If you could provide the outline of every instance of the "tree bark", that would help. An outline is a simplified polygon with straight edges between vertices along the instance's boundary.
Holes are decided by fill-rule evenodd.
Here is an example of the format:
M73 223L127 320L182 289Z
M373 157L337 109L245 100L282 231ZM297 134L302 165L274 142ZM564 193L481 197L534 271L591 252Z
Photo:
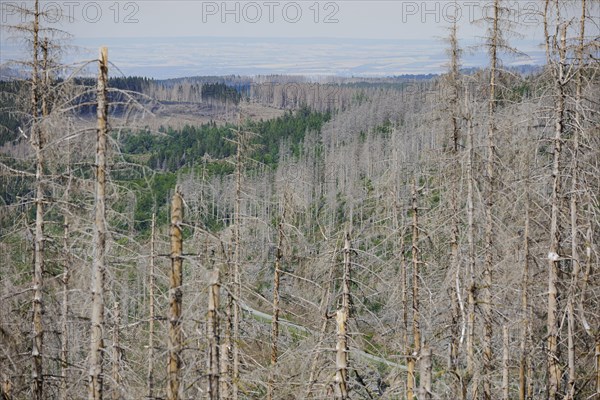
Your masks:
M208 394L210 400L216 400L220 399L219 387L220 375L220 357L219 353L220 349L219 311L220 295L219 270L215 269L211 275L209 283L209 292L207 320L208 324L208 343L209 355L208 360L209 364L208 373L209 377L208 382Z
M402 229L400 233L400 269L401 291L402 313L402 345L406 355L410 354L409 329L409 324L408 320L409 316L408 291L408 264L404 252L404 240L405 242L404 230Z
M343 274L342 305L342 309L344 310L346 318L346 322L351 316L351 297L350 288L351 282L352 256L352 251L350 237L350 233L346 231L345 236L344 245L344 267Z
M473 380L472 385L472 395L475 399L478 385L476 378L474 380L475 368L474 335L475 327L476 285L475 276L475 234L474 211L474 188L475 184L474 179L474 131L472 117L469 108L469 92L465 94L467 129L467 150L468 154L467 163L467 204L466 208L467 218L468 262L467 266L468 284L468 307L467 330L467 380Z
M41 97L41 111L43 117L47 117L49 114L49 104L48 99L49 95L50 83L49 58L49 41L47 37L45 37L43 42L41 45L43 59L42 64L43 77L42 84L42 89L43 95L39 97Z
M337 311L336 322L337 320L337 333L336 356L336 374L335 378L336 388L336 399L340 400L344 400L348 399L347 380L348 373L347 370L348 366L347 357L348 353L347 342L347 321L348 317L344 308Z
M521 293L521 311L522 317L521 336L520 351L519 374L519 400L525 400L527 395L527 386L528 376L527 372L530 361L529 348L529 341L530 323L529 316L530 312L529 307L529 244L529 226L530 222L529 211L529 196L527 187L529 181L527 178L526 183L525 225L524 230L524 254Z
M60 354L61 376L59 396L59 400L67 400L68 396L69 384L69 327L68 323L69 313L69 283L71 275L71 266L73 259L69 246L69 228L70 228L68 215L69 211L69 207L67 204L67 212L64 213L63 228L63 273L61 278L62 288L61 321L61 350ZM68 152L66 170L66 174L68 177L68 182L66 187L64 197L69 205L70 199L70 190L73 177L71 169L71 152L70 141L67 142Z
M278 226L278 243L276 253L273 288L273 304L272 302L273 317L271 323L271 362L269 374L267 399L270 400L273 398L274 388L274 379L275 369L278 359L278 348L279 326L279 315L280 311L279 300L279 292L281 268L281 263L283 255L282 251L283 239L283 222L280 222Z
M555 129L552 171L551 215L550 226L550 244L548 256L549 268L548 279L547 336L548 400L554 400L558 398L560 389L560 383L562 375L558 343L559 335L558 305L559 263L559 255L560 233L559 221L561 188L561 157L564 126L565 103L564 82L564 70L566 59L566 25L562 24L559 28L561 36L558 46L559 57L558 70L555 74Z
M225 330L223 344L221 345L220 354L221 359L220 364L220 394L223 399L229 399L231 395L231 391L230 390L232 385L231 378L232 341L232 332L233 320L232 311L234 306L233 304L234 300L232 295L228 292L227 299L227 303L225 307Z
M461 272L459 254L459 209L458 204L459 166L459 145L461 131L460 124L460 74L459 70L460 64L460 50L458 45L457 30L458 15L454 17L450 35L450 53L451 57L449 74L451 94L450 100L451 152L450 200L451 214L451 248L450 269L454 272L453 305L453 310L450 345L449 368L457 377L454 389L455 396L462 396L463 400L466 394L463 382L463 376L459 373L458 366L459 351L464 339L467 321L461 287ZM459 327L459 319L461 322L462 328Z
M419 400L432 400L432 350L428 345L424 345L422 349L420 363L420 391Z
M415 377L416 363L420 355L421 339L420 320L419 297L420 261L419 249L418 245L419 239L419 217L418 203L417 180L415 176L413 181L412 194L412 290L412 330L413 338L411 352L408 356L407 393L407 398L413 400L416 381Z
M317 349L314 354L311 364L308 382L308 387L304 398L309 399L313 397L313 389L317 379L317 369L320 352L321 354L320 348L324 341L330 316L328 314L328 308L331 296L334 274L334 268L332 264L329 274L320 305L320 311L323 318L317 344Z
M93 245L94 249L94 258L92 268L92 304L91 327L89 383L88 400L101 400L103 396L103 358L105 345L103 337L104 333L104 286L106 267L106 210L105 199L107 164L106 158L108 127L108 106L107 91L108 69L108 51L106 47L102 47L100 51L98 85L97 90L98 103L97 110L98 125L97 129L96 160L95 212Z
M595 353L596 373L596 394L599 395L600 393L600 341L596 341L595 349Z
M113 358L112 373L113 386L112 395L112 400L120 400L121 398L121 359L120 336L120 328L121 320L119 303L115 302L113 310L113 317L114 321L113 328L113 337L112 354Z
M483 336L482 347L483 357L482 374L483 400L492 400L492 388L490 377L493 367L493 352L492 348L493 332L492 307L492 298L491 294L493 278L494 248L494 229L495 183L496 139L496 79L497 71L499 38L500 0L495 0L493 8L494 12L489 53L490 51L490 69L488 115L487 150L486 177L485 210L485 259L483 272L482 299L481 305L483 321Z
M64 231L63 236L63 255L64 259L63 268L63 274L61 279L62 287L61 322L61 351L60 355L61 371L60 400L67 400L68 392L69 360L69 333L68 324L69 302L69 287L71 258L68 244L69 232L69 221L65 215L63 227Z
M43 156L44 142L43 131L40 125L38 108L39 98L38 56L39 48L39 0L34 2L33 41L33 51L31 89L32 129L31 139L36 155L36 197L35 201L36 207L34 252L33 295L33 315L32 366L32 397L36 400L44 400L44 395L43 346L44 338L43 313L43 284L44 258L44 198L43 175L44 161Z
M168 339L167 390L167 400L178 400L180 397L180 375L182 343L182 329L181 324L182 302L182 292L183 240L182 233L183 211L183 200L178 187L173 196L171 206L171 225L170 229L171 243L171 263L169 297L169 335Z
M578 293L579 285L579 275L581 268L581 263L579 255L578 197L579 195L579 179L580 133L583 123L581 109L583 78L582 74L585 31L586 5L586 1L582 0L582 7L580 23L580 32L579 41L576 53L578 63L576 75L575 116L575 126L573 130L573 146L571 158L571 182L570 205L571 241L571 260L572 266L571 281L567 298L567 335L568 363L568 379L566 391L565 400L573 400L576 392L576 382L577 378L575 361L576 353L574 334L575 326L575 304Z
M146 383L147 387L147 399L154 399L154 351L155 317L154 289L155 285L155 248L156 226L156 214L152 213L151 229L150 248L149 271L149 325L148 348L148 363Z
M509 400L509 379L510 377L509 372L510 362L509 331L508 326L504 325L503 328L503 346L502 369L502 396L503 400Z
M348 399L347 377L348 379L348 321L350 317L351 309L350 285L351 283L351 251L350 233L345 231L344 238L344 266L342 282L342 300L341 309L338 310L336 318L338 330L337 336L336 355L336 378L337 398L343 400Z
M2 379L0 394L4 396L3 400L13 400L13 384L10 378L10 377L7 376Z
M232 396L233 400L238 400L239 395L240 363L239 345L240 341L240 311L239 302L241 298L241 240L240 236L241 222L241 201L242 169L242 149L244 144L244 138L241 130L241 126L238 125L237 133L236 162L236 188L235 199L234 222L234 246L235 244L233 281L234 289L233 313L232 348L233 363L232 376ZM239 124L241 124L241 115L240 120Z

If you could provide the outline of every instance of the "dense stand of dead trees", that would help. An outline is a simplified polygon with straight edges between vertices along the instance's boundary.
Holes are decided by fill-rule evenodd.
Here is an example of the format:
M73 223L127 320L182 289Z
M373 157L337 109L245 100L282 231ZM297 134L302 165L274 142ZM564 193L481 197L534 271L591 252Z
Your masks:
M50 114L42 87L49 87L47 41L40 45L35 21L31 87L31 141L35 162L32 188L35 213L31 279L31 326L29 339L30 376L2 371L1 395L7 399L59 397L66 400L84 386L70 374L87 363L88 399L127 398L137 389L126 386L137 379L147 399L184 399L195 384L210 400L232 398L284 398L298 392L306 398L389 398L396 395L422 399L594 398L600 394L600 341L598 334L598 195L597 104L590 100L598 91L598 62L590 57L586 36L587 2L583 1L577 30L565 18L559 1L546 0L544 15L548 63L540 78L551 95L538 100L549 128L538 129L544 143L524 144L522 152L507 147L511 135L504 120L516 109L502 101L507 82L500 62L503 3L495 0L489 22L490 67L485 77L461 75L456 24L451 30L449 71L443 84L449 88L448 107L442 110L445 163L424 159L427 152L440 149L414 138L425 151L415 161L423 173L409 182L408 171L417 174L413 164L395 159L388 169L355 177L352 169L334 165L336 186L331 216L307 223L306 212L322 217L318 208L327 208L327 182L320 182L311 189L286 187L284 210L265 211L274 193L267 193L253 204L248 192L260 192L272 176L245 167L246 139L240 125L236 131L235 168L223 206L230 214L230 224L220 232L208 232L184 219L185 201L193 192L178 185L171 199L170 248L161 258L170 259L169 280L159 264L157 237L160 227L152 216L149 250L143 257L149 281L143 287L150 317L105 290L113 263L109 222L112 210L107 205L110 159L107 49L101 49L99 61L92 232L73 232L78 222L65 212L62 233L61 255L59 339L54 341L53 322L44 316L44 304L54 301L55 282L44 280L50 253L44 226L50 205L45 175L48 161L43 120ZM361 141L331 139L326 148L358 169L378 143L391 146L391 137L360 139L372 147L362 153ZM90 263L91 296L85 308L75 304L83 277L74 264ZM91 255L76 257L71 242L78 236L91 237ZM0 324L6 366L17 353L11 337ZM87 333L74 337L74 314L86 309ZM261 264L275 265L267 289L252 287L264 272ZM147 352L135 343L139 325L147 326ZM480 97L468 87L477 80L489 90ZM312 191L318 194L317 211L303 196ZM319 162L311 159L309 176L320 177ZM505 211L512 201L523 207L519 216ZM187 363L199 365L200 376L190 377ZM368 352L360 348L362 337L373 343ZM434 303L442 293L449 295L448 304ZM394 167L397 174L388 181L380 179ZM77 353L84 336L90 351ZM183 254L183 240L195 254ZM511 163L524 166L526 171L511 170ZM333 244L343 231L343 247ZM72 197L70 173L66 199ZM107 335L107 321L112 321L112 335ZM449 349L448 363L440 362ZM311 363L298 366L299 358ZM449 175L447 183L436 179ZM533 300L544 297L542 306ZM189 276L204 277L187 282Z

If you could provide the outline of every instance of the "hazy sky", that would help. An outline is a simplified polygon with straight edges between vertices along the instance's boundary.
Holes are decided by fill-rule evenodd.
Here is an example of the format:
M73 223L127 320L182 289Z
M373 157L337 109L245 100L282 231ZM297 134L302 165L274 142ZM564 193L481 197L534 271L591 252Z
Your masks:
M147 0L126 1L104 0L69 0L49 1L41 0L41 8L49 14L42 19L49 25L66 30L78 37L221 36L369 38L394 39L421 39L443 34L456 12L462 33L466 38L481 31L471 23L489 13L491 1L446 1L402 1L398 0L380 1L354 0L322 1L209 1L189 0L185 1ZM531 1L520 0L506 2L512 13L511 19L521 24L520 31L528 36L541 36L540 27L542 4L539 0ZM19 19L14 6L24 4L23 0L1 0L2 23L13 23ZM58 22L57 14L63 14L62 21Z
M379 1L355 0L321 1L209 1L189 0L185 1L145 0L126 1L104 0L68 0L50 1L40 0L41 8L48 14L41 19L44 25L67 31L80 40L90 38L105 39L108 44L118 43L116 38L127 38L122 43L131 43L131 54L141 51L139 42L135 42L134 38L153 38L196 37L210 41L210 37L288 38L312 40L318 45L319 38L358 39L386 39L406 43L417 40L431 41L445 36L454 16L458 19L460 37L471 44L484 34L483 24L477 22L491 12L491 1L403 1L399 0ZM544 3L539 0L505 1L511 12L509 19L518 24L518 32L522 37L515 37L511 40L517 47L543 43L541 15ZM4 25L19 23L23 19L16 11L17 5L33 3L25 0L0 0L0 22ZM10 38L6 30L1 30L0 62L5 62L10 49L10 56L15 56L15 45L9 46ZM577 17L580 0L560 0L565 4L571 4L571 14ZM372 42L357 43L357 47L372 47ZM590 13L598 17L598 3ZM169 56L169 46L161 50L164 56ZM421 50L426 53L429 49L425 47ZM152 46L145 42L144 46Z

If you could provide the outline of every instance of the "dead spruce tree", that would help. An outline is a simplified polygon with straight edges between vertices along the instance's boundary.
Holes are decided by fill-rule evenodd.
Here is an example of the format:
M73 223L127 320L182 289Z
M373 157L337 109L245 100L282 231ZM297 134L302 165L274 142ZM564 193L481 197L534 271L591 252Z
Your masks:
M488 120L486 174L485 209L485 258L483 272L481 307L483 320L483 358L482 369L483 399L492 400L492 386L490 381L493 364L493 353L492 348L493 332L492 299L491 293L493 281L494 251L494 208L496 181L496 137L497 133L496 118L496 82L498 67L498 53L501 39L500 22L501 7L500 0L494 0L493 15L489 32L488 42L490 59L489 76Z
M104 342L105 316L104 292L106 268L106 206L105 202L107 165L106 157L108 134L108 104L107 91L108 69L108 50L103 46L100 50L98 82L97 87L97 127L96 150L96 177L94 203L95 215L94 220L93 255L91 289L92 300L89 365L89 381L88 396L89 400L101 400L103 396L103 364L105 348Z
M420 271L419 229L419 221L418 197L417 182L416 176L413 181L412 190L412 248L411 246L412 269L412 344L410 352L407 356L407 366L408 370L407 377L407 398L412 400L415 396L416 378L416 364L421 352L421 339L419 289Z
M547 59L552 72L554 87L554 129L552 169L551 173L552 187L551 197L550 242L548 256L548 289L547 312L547 372L548 400L559 399L562 374L559 349L559 289L559 275L561 230L560 217L562 190L561 185L562 151L565 126L566 95L565 91L566 79L566 37L567 27L566 23L560 20L560 6L556 0L557 30L556 47L552 44L548 27L551 9L551 2L547 0L545 6L544 19ZM557 58L556 61L553 55L556 50Z
M231 395L232 400L238 400L239 396L241 360L240 348L241 342L240 336L242 289L243 260L242 255L243 250L241 233L243 226L242 209L243 193L242 188L244 184L245 170L245 158L249 149L249 141L254 133L242 130L242 114L240 113L238 119L238 125L236 129L232 129L236 139L230 141L236 146L235 161L235 189L232 233L233 249L233 257L228 261L230 281L228 283L232 288L228 293L226 316L228 320L224 343L227 352L221 353L222 359L221 367L224 373L221 374L222 380L221 396L229 398L229 386L231 390Z
M586 46L585 39L585 32L587 12L586 8L587 4L586 0L581 0L581 14L579 24L579 34L576 45L575 54L576 59L574 113L571 153L570 177L571 181L569 209L571 230L570 237L572 271L567 296L567 323L568 335L567 339L568 353L568 381L566 391L565 400L574 400L577 389L576 346L575 342L576 338L575 305L578 296L582 296L579 292L580 284L581 258L579 250L581 245L580 241L581 235L579 223L580 215L581 190L580 185L580 164L579 159L583 154L581 143L584 132L583 99L583 80L585 65L584 54Z
M422 349L420 363L420 381L419 396L419 400L431 400L433 395L432 390L432 350L428 344L424 344Z
M532 397L533 393L531 363L531 358L530 354L531 348L531 314L529 299L530 263L530 205L529 194L527 191L529 181L528 176L525 180L526 199L525 197L525 221L523 235L523 267L521 289L521 317L522 321L521 326L520 349L519 370L519 400L524 400Z
M45 398L45 383L44 358L48 356L44 354L45 350L44 339L45 332L44 321L44 288L45 250L44 221L45 207L47 200L45 194L45 149L47 136L44 131L44 120L48 115L47 100L47 72L48 64L47 39L42 38L42 33L45 29L41 25L41 21L44 15L40 8L39 0L35 0L30 9L25 5L11 5L21 19L21 23L1 27L15 32L22 37L27 44L31 46L31 59L23 63L25 67L31 70L29 85L29 109L26 113L29 125L29 136L19 127L22 135L30 140L30 144L35 155L35 167L34 182L35 225L33 236L32 312L31 347L31 397L36 400L41 400Z
M63 227L63 237L52 237L45 226L56 223L53 218L56 208L62 207L63 200L58 193L63 190L66 194L70 184L58 186L57 171L64 171L65 163L55 155L56 142L62 142L63 126L57 127L56 122L68 113L56 106L67 99L54 77L59 69L58 58L61 48L58 43L69 36L65 32L52 28L47 22L52 18L45 6L36 0L28 3L7 4L7 17L0 29L15 34L15 38L24 43L28 54L25 60L13 60L20 71L29 73L29 77L23 80L11 78L12 86L22 88L16 92L23 99L10 101L10 93L2 93L0 110L13 115L22 125L15 129L19 134L8 148L3 148L1 166L14 175L31 181L31 203L34 207L33 229L26 227L27 241L31 241L31 289L25 293L31 293L31 328L14 334L23 336L30 344L27 348L29 378L25 378L22 362L10 356L12 367L3 369L2 377L15 375L9 371L14 369L30 387L26 392L18 382L15 393L25 393L33 399L43 399L56 396L66 397L67 383L66 338L67 326L65 305L68 301L68 274L63 274L63 301L55 297L53 273L54 265L61 264L66 272L70 261L67 241L68 227ZM15 154L14 150L20 147L24 140L28 140L32 150L21 156ZM33 155L32 163L19 159ZM63 307L62 311L55 310L54 306L61 303ZM4 134L10 134L6 126L0 126ZM4 108L4 99L9 99L10 107ZM69 203L68 193L63 198ZM69 176L70 170L62 176ZM62 249L57 243L63 242ZM29 222L28 216L22 220ZM57 262L56 256L63 259ZM68 80L62 80L66 86ZM3 207L12 205L3 203Z
M457 34L458 29L457 24L459 16L455 15L450 29L448 54L450 58L449 69L444 78L444 92L448 91L444 112L448 119L448 150L450 166L448 172L451 221L450 254L450 273L454 274L453 281L453 287L450 292L452 297L452 319L450 329L450 336L448 368L455 378L454 392L455 396L465 399L466 395L465 377L459 367L459 350L464 340L467 320L461 281L462 271L459 241L460 231L459 191L460 187L460 160L462 144L462 118L461 104L462 86L460 70L461 55L462 51L459 46Z
M320 353L320 349L325 340L328 326L331 318L328 311L329 304L332 296L332 291L334 280L334 275L335 269L332 264L329 269L329 273L321 295L321 301L319 307L319 313L322 318L321 324L318 336L316 349L312 358L309 370L309 375L306 392L304 397L307 399L313 398L313 391L314 387L317 382L318 371L317 370Z
M278 239L276 251L274 267L273 290L271 332L271 359L268 382L267 400L273 399L275 379L275 370L278 359L279 322L280 306L280 283L282 270L283 248L283 225L285 221L285 205L282 219L278 225Z
M69 308L69 283L71 275L71 270L72 256L69 247L69 219L65 214L63 225L63 273L61 278L62 288L61 321L61 350L60 354L61 372L60 395L60 400L67 400L69 384L69 326L68 322ZM68 182L65 198L69 199L69 188L72 182ZM69 167L66 173L71 176Z
M120 342L120 328L121 322L120 307L118 302L115 302L113 308L113 322L112 345L112 400L118 400L122 399L122 362L121 364L122 356L122 350Z
M172 197L171 208L171 222L170 226L171 246L171 267L169 277L169 324L168 347L167 374L167 400L178 400L180 397L180 386L181 352L183 347L182 338L182 310L183 244L182 228L183 216L183 198L177 187Z
M208 309L207 314L208 358L208 396L210 400L217 400L221 398L219 390L221 385L219 384L220 378L220 326L219 315L220 293L220 286L219 269L214 269L210 275L209 288Z
M40 85L38 72L39 66L38 54L40 50L39 33L40 14L39 9L39 0L34 3L33 17L33 52L31 86L31 104L32 122L31 139L36 155L36 200L36 209L34 251L33 298L33 334L32 353L33 369L32 392L34 400L42 400L44 396L43 346L44 331L42 317L44 304L43 303L44 240L44 190L43 183L44 165L43 152L45 143L43 131L39 119L39 107Z
M148 348L148 363L146 379L147 395L147 399L154 399L154 348L155 322L156 318L155 313L155 261L156 219L156 213L152 213L151 223L150 250L149 261L149 270L148 274L149 280L148 284L149 290L149 313Z
M335 393L336 399L343 400L348 399L348 355L349 351L348 346L348 321L350 317L351 306L350 283L351 285L352 250L349 232L344 232L344 238L343 261L342 296L341 306L338 310L336 315L337 329L336 356Z
M480 295L476 302L481 309L482 335L482 356L481 373L482 397L486 400L491 400L499 395L494 388L494 379L495 359L493 349L495 324L494 319L494 298L492 294L496 265L501 261L498 252L498 246L495 240L499 233L496 225L500 198L498 190L503 184L504 174L500 170L501 164L500 160L501 156L498 149L502 139L498 126L498 109L500 94L501 53L518 54L517 50L509 45L507 37L516 33L512 16L514 11L509 4L502 0L494 0L484 18L488 28L485 40L485 44L489 57L489 72L487 100L487 118L486 147L483 200L484 220L484 260L482 270L482 281L479 289Z
M472 393L473 398L477 398L478 377L475 376L475 352L474 348L475 334L476 290L476 263L474 203L475 201L475 176L474 171L475 165L474 125L472 113L472 108L470 96L470 92L466 89L465 94L465 105L464 116L467 128L466 146L467 158L467 197L466 201L468 256L466 276L468 276L468 285L467 326L466 340L467 362L465 382L471 381ZM463 393L465 392L464 383L463 385Z

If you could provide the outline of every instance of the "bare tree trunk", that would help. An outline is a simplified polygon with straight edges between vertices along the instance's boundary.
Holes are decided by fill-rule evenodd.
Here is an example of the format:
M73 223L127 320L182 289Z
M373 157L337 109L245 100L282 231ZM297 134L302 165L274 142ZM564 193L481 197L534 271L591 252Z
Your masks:
M524 253L523 270L521 292L521 298L522 306L521 310L522 316L522 327L520 349L519 378L519 400L525 400L527 393L527 384L528 378L527 370L530 362L529 347L529 335L530 329L529 312L529 298L528 294L529 286L529 226L530 222L529 213L529 196L527 191L526 196L524 238ZM525 185L528 186L528 178Z
M306 393L305 398L308 399L312 398L312 394L313 388L317 380L317 368L319 356L321 352L320 349L324 341L328 323L330 318L328 314L328 306L331 299L331 290L333 282L334 272L333 263L326 283L328 284L324 290L320 306L321 315L323 315L323 319L317 343L317 349L314 354L311 364L308 383L308 387Z
M503 400L509 400L509 366L510 368L509 360L510 362L509 331L508 326L504 325L503 328L503 346L502 373L503 371L502 380L502 396Z
M586 319L584 311L584 295L586 291L592 267L592 257L593 235L591 226L588 227L586 242L587 240L586 251L586 270L582 278L582 285L579 308L582 324L589 337L594 337L592 329ZM596 380L596 395L600 396L600 338L597 334L594 339L595 341L595 358Z
M476 399L476 395L478 384L477 379L474 379L475 369L474 337L475 323L476 288L475 273L475 235L474 212L474 175L473 171L474 155L474 136L472 116L469 110L469 93L467 92L465 96L467 127L467 150L468 154L467 163L467 223L468 257L467 274L469 278L468 293L467 343L467 376L468 380L473 380L472 385L472 397Z
M39 106L39 74L38 70L39 66L39 19L40 15L39 6L39 0L35 0L34 5L33 17L34 17L33 25L32 52L33 50L31 86L31 112L34 124L32 129L36 130L39 114L38 108ZM36 145L32 140L36 140L33 134L31 137L33 145Z
M586 237L586 268L582 276L578 309L580 315L580 319L584 329L589 337L593 339L595 337L592 328L586 318L584 309L585 295L588 286L589 280L590 275L592 267L592 244L593 236L591 226L588 226Z
M408 284L407 269L408 267L404 251L405 235L405 231L403 227L401 228L398 219L398 215L403 215L404 211L400 209L397 199L397 194L398 190L395 186L394 191L393 199L394 205L394 214L393 218L394 222L394 228L398 233L399 237L398 244L398 254L400 265L399 271L400 275L401 300L402 306L402 312L400 332L401 332L401 344L405 354L410 354L410 347L408 331L409 327L408 320L409 311L408 298ZM407 369L407 377L408 375L408 367Z
M400 245L401 243L400 254L401 261L400 270L402 311L402 344L406 354L410 354L410 346L408 332L409 327L408 320L409 311L408 296L408 276L407 272L408 266L407 261L405 257L403 248L404 244L404 232L402 229L400 236Z
M527 375L527 379L526 394L527 392L526 400L532 400L534 395L534 374L533 367L534 369L533 363L531 360L531 356L532 355L528 354ZM533 342L531 325L528 334L528 347L531 348ZM532 318L531 309L530 311L530 321Z
M69 245L70 228L68 214L68 205L67 206L67 212L64 213L63 230L63 273L61 278L62 288L61 321L61 350L60 355L61 375L59 395L59 400L67 400L69 388L69 326L68 322L69 314L69 283L71 275L71 265L73 261ZM70 190L73 177L71 169L71 152L70 139L67 143L68 152L66 170L66 174L68 177L68 182L65 191L64 197L69 205L70 199Z
M595 346L595 350L596 376L596 395L600 395L600 341L597 341Z
M411 400L414 398L414 392L416 381L415 377L416 361L420 354L421 339L420 322L419 295L420 264L419 247L418 248L419 236L418 203L417 198L417 183L415 177L413 182L412 193L412 285L412 319L413 340L411 352L408 356L407 393L407 398Z
M492 275L494 258L494 233L495 177L496 141L496 89L497 59L499 36L500 0L495 0L492 34L490 45L490 71L488 113L487 154L485 208L485 259L483 273L482 298L481 306L483 318L483 363L482 370L483 400L492 400L492 387L490 377L493 367L493 353L492 349L493 331L492 308L492 298L491 293L493 280Z
M350 233L346 231L345 235L344 248L344 260L343 283L342 296L342 307L345 313L346 319L346 325L348 320L351 316L351 294L350 292L351 278L352 260L351 255L352 251L350 237Z
M345 231L344 238L344 267L342 283L342 300L341 309L337 311L336 319L337 323L336 365L336 376L335 380L336 394L336 399L344 400L348 398L348 390L347 386L348 372L348 319L350 318L351 308L350 286L351 280L351 251L350 233Z
M234 306L233 304L234 300L230 293L227 294L227 303L225 307L225 331L224 340L220 350L221 361L220 364L220 394L223 399L229 399L231 395L231 369L232 347L232 332L233 320L232 311Z
M573 131L573 141L571 175L570 209L571 229L571 257L572 267L571 282L567 299L567 328L568 368L569 376L566 391L565 400L573 400L576 392L576 377L575 355L576 351L574 338L575 318L575 303L579 285L579 275L581 267L579 253L578 199L579 191L579 180L580 132L583 124L581 110L583 76L582 76L585 30L586 6L586 1L582 0L582 7L580 23L580 29L579 44L577 48L578 69L576 75L576 81L575 128Z
M282 251L283 239L283 222L280 222L278 228L278 244L276 254L273 288L273 302L272 307L273 311L273 315L271 327L271 364L269 374L267 399L270 400L273 398L274 388L274 377L278 356L279 319L280 306L279 305L279 292L281 268L281 263L283 255Z
M555 149L553 174L553 189L552 202L551 231L550 236L551 240L549 256L548 297L547 323L548 337L547 341L548 357L548 377L549 399L555 400L559 389L561 373L559 364L558 341L558 320L557 318L558 306L557 298L558 294L557 288L558 280L558 253L559 233L557 225L558 223L558 197L559 185L558 166L560 155L560 137L555 142Z
M112 354L113 358L112 373L113 386L112 395L112 400L121 400L121 359L120 336L120 328L121 320L119 303L115 302L113 310L114 316L113 337Z
M50 78L50 74L48 62L49 62L48 56L49 48L49 41L46 36L41 46L43 58L42 68L43 74L42 89L43 95L39 97L41 97L41 109L43 118L49 116L49 106L48 102Z
M106 210L105 199L107 162L106 157L108 129L107 125L108 115L107 85L108 73L108 51L106 47L102 47L100 51L98 85L97 92L98 99L97 114L98 122L96 152L96 179L95 202L94 240L94 258L92 268L92 306L90 352L89 389L88 394L89 400L101 400L103 395L103 371L104 341L104 285L106 266Z
M406 387L407 399L412 400L414 399L415 383L415 361L414 356L411 351L413 349L409 346L407 357L407 376Z
M347 321L348 317L344 308L337 311L336 322L337 320L337 333L336 356L336 375L335 380L336 386L336 399L340 400L344 400L348 399L347 382L348 371L347 356L348 352L347 343Z
M568 353L567 357L568 365L568 379L564 399L567 400L573 400L575 393L576 370L575 367L575 355L574 332L575 321L574 316L574 308L573 299L569 298L567 302L566 310L567 314L567 349Z
M61 281L62 285L61 323L61 351L60 355L61 369L60 400L67 400L68 391L69 361L69 336L68 323L69 301L69 287L71 258L68 244L69 232L69 222L65 214L63 228L64 226L63 241L63 255L64 259L63 268L63 273Z
M585 241L585 266L585 270L581 279L581 287L579 291L578 307L579 317L584 329L590 339L599 340L595 334L586 318L584 309L585 295L589 281L590 275L592 268L592 251L593 237L591 225L588 225ZM583 131L583 123L582 96L583 74L581 73L584 65L583 54L584 48L585 18L585 0L582 5L581 26L579 40L579 47L577 57L579 61L579 69L577 73L577 84L576 97L577 105L575 115L576 126ZM587 196L586 203L590 204L591 199ZM600 379L599 384L597 392L600 393Z
M31 137L36 156L36 209L34 255L33 294L33 320L32 361L32 397L36 400L44 400L43 345L44 336L43 317L43 282L44 260L44 204L43 171L44 161L43 157L44 139L42 129L40 125L38 108L39 96L38 58L39 46L39 0L34 2L33 43L33 55L31 96L32 118L32 133Z
M12 397L13 391L13 386L12 381L11 381L9 376L5 376L7 377L3 378L2 384L0 392L4 397L2 400L13 400L13 395Z
M463 379L463 375L459 370L459 355L461 346L464 340L467 320L461 286L461 273L459 255L458 237L459 233L458 212L458 206L456 196L456 187L454 186L452 196L451 205L453 216L453 220L451 244L451 260L450 264L454 274L454 287L451 293L452 305L452 321L449 357L449 363L448 368L455 374L456 382L453 390L454 395L458 397L460 392L461 399L465 400L466 392ZM452 183L456 186L456 181Z
M208 373L209 377L208 382L208 394L210 400L216 400L220 399L219 387L220 375L220 358L219 354L220 346L219 317L220 289L219 276L219 270L215 269L210 276L209 287L208 312L207 318L208 326L208 343L209 355L208 360L209 364Z
M155 248L156 226L156 213L152 214L151 228L150 249L149 272L149 326L148 349L148 364L146 384L147 384L147 399L154 399L154 342L155 320L155 307L154 298L155 276Z
M420 389L419 400L432 400L432 351L430 347L425 344L422 349L420 363Z
M240 311L239 302L241 299L241 253L241 240L240 236L241 222L241 195L242 173L242 148L244 144L244 139L240 126L238 126L237 135L236 162L236 188L234 218L234 246L235 244L233 283L234 287L233 316L232 348L233 358L232 385L232 400L238 400L239 395L240 363L239 345L240 341ZM241 115L239 124L241 124Z
M562 373L559 358L558 339L559 333L558 306L558 291L559 251L560 235L559 220L561 189L560 175L561 169L561 157L564 126L565 101L564 84L564 70L566 59L566 25L562 24L560 28L561 37L558 50L560 59L555 79L556 90L555 99L555 126L554 149L552 173L551 217L550 226L550 245L548 257L549 262L548 287L547 331L548 371L548 400L554 400L558 398Z
M182 310L182 268L183 260L182 256L183 248L182 226L183 218L183 200L178 188L176 188L171 205L171 226L170 230L171 242L171 263L169 297L169 326L168 349L167 380L168 378L167 393L167 400L178 400L180 397L180 375L181 361L182 339L181 314Z
M454 393L458 398L459 392L464 400L465 392L462 374L459 374L458 367L459 350L464 340L467 321L461 287L461 273L459 255L459 220L458 197L459 163L460 119L460 74L459 70L460 64L460 50L458 45L457 30L458 16L455 16L450 33L450 52L451 56L450 73L450 87L452 91L450 99L450 115L452 148L451 149L451 175L450 190L451 222L451 251L450 268L455 273L454 281L453 312L451 334L449 368L456 376L456 384L454 388ZM459 335L459 318L462 322Z

